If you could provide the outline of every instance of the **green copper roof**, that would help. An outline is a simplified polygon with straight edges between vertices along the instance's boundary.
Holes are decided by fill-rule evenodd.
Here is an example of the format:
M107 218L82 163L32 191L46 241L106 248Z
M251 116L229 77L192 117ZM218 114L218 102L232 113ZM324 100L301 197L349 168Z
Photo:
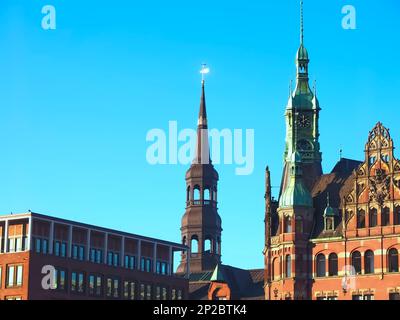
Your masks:
M327 206L324 211L324 216L327 217L333 217L337 215L338 215L337 210L336 210L330 206L330 201L329 192L327 195Z
M215 282L225 283L225 279L222 271L222 267L219 263L215 268L210 280L210 281Z
M286 207L302 206L311 207L313 206L312 198L310 193L304 185L302 181L300 168L299 167L299 163L301 163L301 157L298 152L294 152L291 157L290 165L292 170L289 183L283 192L279 200L279 205L281 208Z
M329 206L325 208L324 212L324 216L327 217L331 217L336 216L336 212L335 209Z
M305 45L301 44L297 52L296 56L296 60L309 60L309 58L307 50L304 46Z

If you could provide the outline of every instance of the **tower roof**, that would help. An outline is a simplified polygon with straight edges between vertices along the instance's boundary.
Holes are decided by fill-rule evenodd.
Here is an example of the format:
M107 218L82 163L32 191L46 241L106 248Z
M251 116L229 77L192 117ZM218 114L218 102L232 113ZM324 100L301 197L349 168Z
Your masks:
M203 78L202 82L201 95L199 113L197 127L197 137L196 156L194 162L196 164L211 164L210 150L209 145L207 112L206 111L205 87L205 82Z
M300 170L301 157L298 152L293 152L290 163L291 167L291 171L289 183L286 187L281 196L279 200L279 207L290 207L299 206L312 207L313 203L311 193L307 189L303 183L301 169Z
M206 102L205 95L205 82L206 81L202 80L202 89L200 103L200 107L198 121L198 126L200 126L204 129L206 129L208 125L207 122Z
M210 279L211 282L215 282L224 283L226 282L225 279L223 272L223 268L221 264L217 264Z
M291 107L298 109L316 109L320 107L316 106L317 100L313 98L315 97L309 85L308 69L309 61L309 55L307 50L304 44L304 37L303 0L300 0L300 45L296 55L297 78L295 91L292 96L293 100L291 103Z

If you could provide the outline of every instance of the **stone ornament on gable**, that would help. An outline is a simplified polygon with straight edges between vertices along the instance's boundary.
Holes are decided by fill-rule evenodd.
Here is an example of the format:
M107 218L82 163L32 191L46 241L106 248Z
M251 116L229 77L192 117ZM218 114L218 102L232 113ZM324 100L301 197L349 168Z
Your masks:
M376 201L378 204L383 205L384 201L390 199L390 186L391 178L385 174L386 173L382 170L377 170L376 175L377 176L369 178L370 184L370 201Z

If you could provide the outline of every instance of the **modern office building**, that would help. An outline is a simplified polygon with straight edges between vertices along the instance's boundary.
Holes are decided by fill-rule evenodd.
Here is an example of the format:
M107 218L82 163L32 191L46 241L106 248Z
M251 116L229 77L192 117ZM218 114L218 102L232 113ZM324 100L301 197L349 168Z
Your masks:
M71 221L31 212L0 216L0 300L71 299L115 299L138 300L176 300L188 298L188 274L174 275L173 255L177 251L186 252L188 248L184 245Z

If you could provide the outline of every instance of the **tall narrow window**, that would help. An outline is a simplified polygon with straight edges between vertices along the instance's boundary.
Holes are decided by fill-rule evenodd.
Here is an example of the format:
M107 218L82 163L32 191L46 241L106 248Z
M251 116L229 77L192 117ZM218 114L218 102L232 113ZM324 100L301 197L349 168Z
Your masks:
M61 257L66 257L67 248L67 244L64 242L62 242L61 245Z
M191 253L195 253L194 254L198 253L199 248L198 247L198 240L197 236L193 236L191 240Z
M287 233L291 233L292 231L292 222L291 217L287 216L289 217L285 217L284 222L284 232Z
M72 272L71 275L71 291L73 292L77 291L77 274L76 272Z
M331 253L329 256L328 260L329 270L329 276L337 276L338 274L338 257L336 253Z
M378 217L377 209L376 208L372 208L370 209L369 222L369 226L372 227L376 227L378 223L377 219Z
M204 252L211 252L212 250L211 251L212 245L212 243L210 239L206 239L204 245Z
M382 226L386 226L390 225L390 209L386 207L382 209L381 217L383 218L381 220Z
M93 275L89 275L89 295L94 295L95 289L95 276Z
M194 191L193 189L194 195L194 200L198 200L196 201L200 200L200 190L199 186L195 186Z
M295 223L296 221L295 229L296 227L296 233L301 234L299 233L303 233L303 219L300 217L296 217Z
M357 213L357 228L365 228L365 211L361 209Z
M15 270L15 266L9 266L7 272L7 287L13 287L14 285Z
M291 255L287 255L285 259L285 273L287 278L291 278L292 274Z
M112 295L113 280L111 278L107 278L106 289L106 295L107 297L111 297Z
M389 272L399 272L399 259L398 252L397 250L393 248L394 249L390 249L388 255L388 260Z
M318 256L317 254L316 261L317 277L325 277L326 275L326 259L324 254L319 254Z
M361 274L362 272L362 268L361 253L357 251L356 251L354 252L353 252L351 257L352 263L353 268L354 266L354 270L356 274Z
M211 200L211 195L209 187L208 189L207 187L204 191L204 200Z
M374 255L373 251L369 250L365 252L364 258L365 272L366 274L370 274L374 273Z
M55 256L60 256L60 251L61 245L60 241L55 241L54 246L54 252Z
M280 276L279 259L277 258L276 257L273 261L272 267L273 265L272 272L272 276L273 280L278 280Z
M394 210L395 210L394 215L394 224L396 225L400 225L400 206L396 206Z

